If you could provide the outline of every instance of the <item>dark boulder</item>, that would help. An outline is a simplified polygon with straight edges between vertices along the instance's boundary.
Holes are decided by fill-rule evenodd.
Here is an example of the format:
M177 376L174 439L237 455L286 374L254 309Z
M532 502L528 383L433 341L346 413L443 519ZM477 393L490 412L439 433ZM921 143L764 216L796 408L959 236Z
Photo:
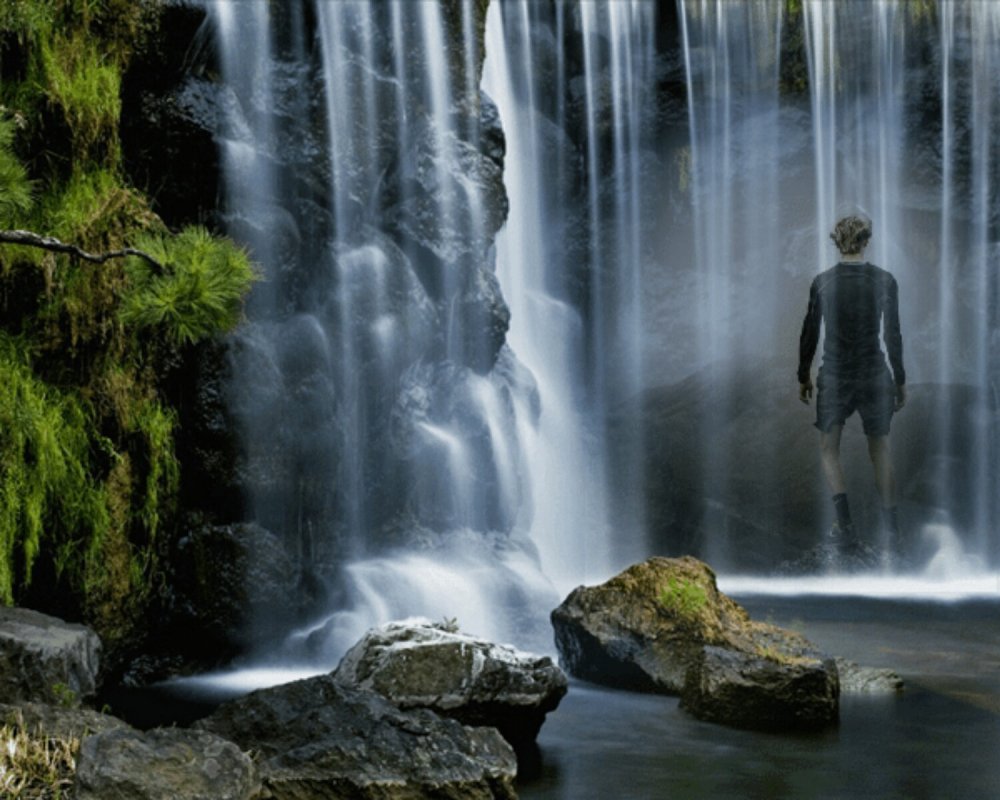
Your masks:
M402 709L427 708L467 725L495 727L518 751L534 742L547 714L556 708L567 690L567 678L549 657L520 652L509 646L493 643L452 630L448 625L421 620L390 623L368 632L343 658L334 675L336 682L348 686L375 691Z
M154 730L144 733L129 729L114 730L88 737L82 744L78 758L74 789L77 800L249 800L257 795L260 787L252 760L232 743L208 732L171 728Z
M681 708L701 719L735 727L768 730L788 730L821 728L837 722L840 691L837 668L832 659L759 655L719 647L707 646L689 668L681 696Z
M70 704L93 696L97 692L102 645L99 638L88 626L67 623L59 619L23 608L0 607L0 703L38 702L53 704Z
M497 731L485 728L467 728L453 720L443 719L429 710L401 711L379 695L341 686L330 676L321 676L255 692L223 704L214 714L197 724L200 728L220 734L257 754L264 789L273 800L302 800L348 797L364 800L435 798L446 800L487 800L516 798L513 785L516 769L515 754Z
M203 653L207 656L238 652L259 639L279 631L295 614L298 608L295 590L300 580L299 570L277 536L250 522L229 525L204 525L191 529L176 545L176 555L170 560L173 566L171 622L183 651L194 656Z

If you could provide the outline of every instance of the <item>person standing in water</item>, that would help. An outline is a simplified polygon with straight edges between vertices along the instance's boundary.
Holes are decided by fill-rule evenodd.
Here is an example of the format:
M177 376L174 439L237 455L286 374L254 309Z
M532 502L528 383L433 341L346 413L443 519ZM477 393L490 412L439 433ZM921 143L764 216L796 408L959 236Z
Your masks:
M897 281L889 272L863 260L864 252L872 234L872 221L861 213L842 217L830 235L841 254L841 261L815 278L811 285L807 312L801 329L798 374L800 400L808 405L814 391L810 368L818 345L821 323L825 326L823 357L817 380L816 426L819 430L822 467L831 492L835 513L833 537L841 556L850 566L869 566L873 560L871 551L859 538L852 522L840 458L840 443L845 421L857 410L861 418L882 506L882 520L893 553L898 555L900 540L895 483L889 445L890 421L906 402L905 375L899 318Z

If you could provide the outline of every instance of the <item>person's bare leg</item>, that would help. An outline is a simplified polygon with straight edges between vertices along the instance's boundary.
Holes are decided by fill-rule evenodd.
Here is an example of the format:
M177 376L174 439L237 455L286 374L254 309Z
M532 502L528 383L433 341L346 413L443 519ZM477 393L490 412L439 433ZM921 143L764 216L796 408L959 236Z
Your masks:
M868 436L868 448L873 467L876 486L884 509L890 509L896 507L896 490L888 436Z
M882 503L882 528L888 538L889 551L896 567L906 567L905 563L901 560L904 556L901 551L905 550L905 545L901 537L896 502L896 489L888 436L868 436L868 447L873 466L876 484Z
M840 461L840 447L843 425L834 425L826 432L821 432L820 439L821 460L824 473L832 495L836 496L846 492L844 477Z

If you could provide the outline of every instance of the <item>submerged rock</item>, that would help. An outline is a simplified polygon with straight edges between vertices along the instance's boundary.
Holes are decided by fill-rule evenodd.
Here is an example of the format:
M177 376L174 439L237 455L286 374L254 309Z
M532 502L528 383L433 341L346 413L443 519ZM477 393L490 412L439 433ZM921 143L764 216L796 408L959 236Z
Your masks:
M114 730L89 737L82 744L78 758L74 789L77 800L221 800L248 800L257 795L260 787L252 760L232 743L208 732L172 728L154 730L144 733L129 729Z
M0 703L38 702L54 704L74 703L94 695L97 689L101 648L101 642L96 633L86 626L71 623L29 609L0 607Z
M359 800L386 800L431 797L446 800L484 800L516 798L513 782L517 770L514 752L495 729L469 728L427 710L402 711L377 694L345 687L326 675L255 692L223 704L214 714L198 723L198 727L219 734L257 753L264 789L273 800L350 797Z
M390 623L370 631L344 656L333 677L340 684L378 692L400 708L428 708L467 725L495 727L518 750L533 743L547 713L555 709L567 690L567 678L549 657L520 652L511 647L493 643L451 630L446 625L421 619Z
M840 691L837 668L832 659L769 657L708 645L688 670L681 698L681 707L698 718L737 727L770 730L803 729L824 727L837 721Z
M865 667L855 662L840 658L835 659L839 675L841 692L847 694L882 694L900 692L904 687L904 681L894 670L886 668Z
M814 646L798 634L770 625L752 621L744 608L718 590L714 573L706 564L690 557L675 559L653 557L626 570L600 586L576 588L552 614L556 643L564 669L581 679L632 690L680 694L690 667L698 661L706 644L753 655L768 651L787 657L817 656Z

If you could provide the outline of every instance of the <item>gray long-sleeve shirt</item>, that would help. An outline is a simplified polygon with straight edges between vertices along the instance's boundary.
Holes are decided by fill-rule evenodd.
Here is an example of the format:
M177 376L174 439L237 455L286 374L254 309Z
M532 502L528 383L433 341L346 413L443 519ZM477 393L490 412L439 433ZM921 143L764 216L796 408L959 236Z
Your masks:
M885 364L880 338L884 338L885 349L896 385L904 385L905 377L898 307L898 288L895 278L887 271L867 263L841 262L816 277L811 286L807 313L802 326L798 372L798 379L801 384L809 380L811 364L818 344L821 322L825 324L823 367L834 375L863 376L883 368Z

